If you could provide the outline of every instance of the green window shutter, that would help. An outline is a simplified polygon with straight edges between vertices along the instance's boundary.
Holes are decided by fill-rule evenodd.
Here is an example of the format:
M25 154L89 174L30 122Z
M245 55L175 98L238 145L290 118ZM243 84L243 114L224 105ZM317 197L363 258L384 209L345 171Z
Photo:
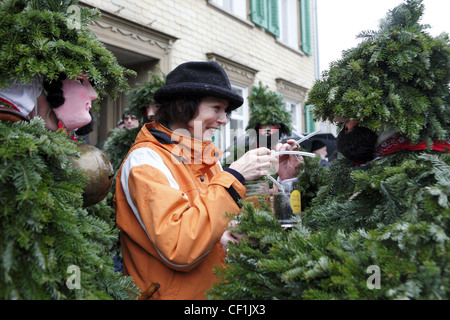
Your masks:
M267 30L273 34L278 37L280 36L279 19L278 0L267 0L268 14L268 28Z
M268 28L267 9L267 4L266 0L251 0L251 14L252 22L266 29Z
M309 105L305 107L305 129L306 133L311 133L315 131L316 131L316 124L314 120L314 116L312 112L311 111L311 107L312 109L313 105Z
M271 33L279 37L280 33L279 28L278 0L251 0L251 14L252 22L262 27Z
M312 24L311 13L310 0L300 0L301 12L301 41L302 51L308 55L312 55Z

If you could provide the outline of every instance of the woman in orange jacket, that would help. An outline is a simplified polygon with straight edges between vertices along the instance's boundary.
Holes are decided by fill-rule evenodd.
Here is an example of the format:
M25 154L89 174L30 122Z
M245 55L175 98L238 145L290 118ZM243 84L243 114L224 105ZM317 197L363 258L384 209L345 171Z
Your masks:
M224 214L238 214L240 210L240 201L246 194L245 182L254 180L267 174L270 167L279 160L266 147L251 150L223 171L218 161L224 153L211 142L214 132L227 122L229 113L244 103L242 97L232 91L228 77L222 68L215 62L188 62L179 66L167 75L166 84L155 92L154 97L160 105L156 114L156 121L144 125L118 172L115 197L117 224L120 230L124 273L132 276L143 292L142 298L161 299L205 299L205 292L215 280L213 273L214 266L224 263L225 253L221 244L233 238L226 230L229 220ZM297 174L301 158L290 158L291 175ZM297 147L291 140L281 148L293 150Z

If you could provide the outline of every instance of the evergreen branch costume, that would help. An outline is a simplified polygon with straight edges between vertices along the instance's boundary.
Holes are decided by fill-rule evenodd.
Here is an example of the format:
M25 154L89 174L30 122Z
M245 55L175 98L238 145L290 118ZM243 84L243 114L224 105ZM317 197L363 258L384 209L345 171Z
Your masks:
M111 212L102 202L89 208L83 208L83 192L88 178L84 172L71 161L81 154L75 142L62 130L48 131L42 118L36 117L29 121L14 112L14 104L2 101L2 105L11 116L6 117L1 112L0 123L0 206L2 215L0 221L0 254L2 261L0 268L0 298L5 299L131 299L137 297L139 291L132 279L115 272L110 249L117 240L118 232L110 218ZM75 6L78 1L27 1L1 0L0 5L0 89L9 90L13 87L25 86L28 94L36 83L44 79L57 80L62 73L71 79L85 73L100 93L114 95L127 88L125 75L129 74L87 28L88 24L98 18L98 12ZM29 105L33 108L35 103L34 96L30 94ZM79 13L74 21L71 9ZM75 28L70 27L72 22L80 24Z
M0 204L2 215L0 227L0 250L2 258L0 277L0 296L5 299L131 299L138 293L132 280L113 271L113 261L108 251L117 239L118 233L104 208L93 214L82 208L83 200L82 195L87 178L82 171L71 163L71 157L76 157L79 152L75 145L63 131L51 132L45 128L42 119L34 118L29 123L24 121L12 123L0 121L0 158L2 164L0 168ZM73 267L79 267L80 288L75 287L77 283Z
M278 125L279 129L278 134L278 138L291 134L292 127L291 129L292 118L291 114L284 109L283 99L281 95L268 89L268 86L264 86L262 82L259 82L259 86L254 86L251 93L248 98L250 111L250 117L249 122L246 128L247 132L242 136L237 138L233 146L231 146L233 152L226 158L223 164L224 167L228 167L233 161L235 161L245 153L250 150L258 147L258 137L257 137L259 126L264 125Z
M448 87L450 80L450 52L448 35L444 33L434 38L424 31L429 27L419 23L424 8L420 1L408 1L408 4L394 8L381 23L379 31L368 31L360 33L359 37L362 41L357 47L347 50L341 59L332 63L330 70L324 72L323 79L316 82L308 95L308 103L315 105L313 112L317 118L332 121L336 115L349 119L357 119L360 125L375 131L387 131L393 128L414 144L426 139L429 143L433 140L441 141L448 139L448 128L450 113L450 97Z
M292 118L291 114L284 109L283 100L281 95L275 92L269 90L267 86L264 86L260 81L259 86L254 86L249 97L250 117L246 130L251 129L257 130L260 125L279 125L280 133L280 137L283 135L290 135L292 128L291 129Z
M249 235L240 244L230 246L226 267L215 269L222 280L209 291L210 299L448 299L450 295L450 189L449 116L450 43L446 34L433 38L424 31L425 27L418 23L423 11L423 6L420 0L408 0L393 9L382 22L378 32L366 32L367 38L355 48L345 52L342 59L334 63L308 94L315 107L315 113L318 118L331 120L337 115L358 120L361 125L378 130L385 129L396 132L377 147L377 158L362 165L356 165L342 156L332 163L329 170L315 171L318 167L309 159L305 159L304 170L312 179L299 175L302 191L311 190L312 182L323 183L314 198L307 198L301 221L292 230L283 230L272 214L266 210L257 211L247 203L233 232Z
M88 29L89 25L100 17L99 10L77 6L78 0L55 1L57 0L33 1L2 0L0 6L1 23L0 28L0 45L2 49L0 53L0 88L7 87L15 82L28 83L37 78L44 77L48 80L57 80L62 72L70 79L74 79L81 74L86 74L100 96L109 95L115 99L119 93L129 89L127 77L136 73L119 65L114 55L99 41L94 33Z

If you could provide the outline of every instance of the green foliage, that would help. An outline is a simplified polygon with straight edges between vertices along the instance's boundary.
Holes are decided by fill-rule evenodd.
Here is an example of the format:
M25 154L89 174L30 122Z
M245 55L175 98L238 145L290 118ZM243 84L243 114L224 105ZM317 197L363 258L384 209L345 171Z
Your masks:
M121 164L134 142L141 128L137 127L129 130L124 128L116 128L111 130L107 140L104 145L103 149L107 154L110 160L114 170L114 172L117 172Z
M298 177L299 185L299 189L301 196L301 204L302 212L311 205L312 200L315 198L319 190L319 187L325 184L330 177L329 176L329 169L324 168L319 162L321 157L317 155L315 158L308 157L304 157L304 162L300 168L300 173Z
M445 140L449 138L448 133L450 114L450 44L448 34L443 34L434 38L425 32L427 26L419 24L424 8L421 0L408 0L389 12L385 19L381 21L379 31L364 31L357 37L362 40L357 47L345 51L341 59L333 62L329 70L324 72L321 80L316 81L308 96L308 104L314 104L314 115L319 119L332 121L336 115L351 119L357 119L361 125L374 130L383 130L392 126L414 143L424 139Z
M63 131L52 132L45 129L42 119L36 118L29 122L0 122L0 206L1 210L0 229L0 296L4 299L131 299L137 297L138 291L132 279L114 272L112 257L110 250L119 235L113 221L106 217L100 203L97 209L91 208L92 215L82 208L83 201L82 195L87 178L79 168L72 165L71 158L79 156L78 148ZM72 274L67 270L72 265L80 268L80 289L69 289L66 282Z
M65 73L71 80L84 72L94 84L100 96L109 95L114 98L129 87L126 77L135 73L120 66L114 55L102 44L88 27L94 21L98 19L100 15L98 9L90 9L75 5L79 2L74 0L59 1L49 0L44 1L0 0L0 45L2 49L0 53L0 87L6 87L15 81L26 83L37 77L44 77L51 80L57 79L60 73Z
M259 86L254 86L248 99L250 110L250 118L246 130L251 129L257 130L259 125L274 124L280 124L280 135L283 134L289 135L291 132L291 126L292 118L291 114L284 109L283 99L281 95L275 92L269 90L267 86L264 86L260 81Z
M230 245L226 265L215 269L220 280L208 292L210 299L446 299L450 296L450 153L425 150L396 152L360 167L343 158L334 159L325 175L320 175L312 159L306 162L303 172L300 176L302 199L306 197L301 220L291 229L283 230L270 211L265 210L255 211L251 204L244 207L233 232L248 235L239 243ZM392 11L381 24L379 32L365 32L361 34L363 40L358 47L346 51L341 60L335 62L310 91L307 104L315 104L314 114L319 118L332 121L336 115L358 120L361 125L374 130L384 130L390 125L414 142L424 139L448 140L449 112L450 49L448 35L433 38L424 32L425 26L418 24L424 8L420 0L407 0ZM379 288L370 288L371 269L374 265L379 268Z
M245 205L234 231L248 236L239 244L232 244L228 253L226 267L215 268L220 280L208 293L211 299L448 299L450 295L450 206L448 197L450 189L450 155L446 153L425 152L413 153L404 152L390 155L375 162L364 170L352 169L345 159L334 160L327 181L309 207L302 214L303 219L293 229L283 230L271 213L266 211L255 211L251 205ZM369 289L367 283L371 273L367 271L370 266L378 266L380 271L380 289ZM333 177L333 172L340 172L339 176Z

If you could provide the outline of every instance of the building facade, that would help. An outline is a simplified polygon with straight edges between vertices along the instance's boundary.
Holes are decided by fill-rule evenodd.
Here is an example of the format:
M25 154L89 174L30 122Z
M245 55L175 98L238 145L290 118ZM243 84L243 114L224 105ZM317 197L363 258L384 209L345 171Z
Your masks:
M122 65L137 72L137 77L130 80L131 87L136 87L149 80L149 71L167 73L180 64L189 61L216 61L224 68L232 83L233 89L245 98L244 105L233 112L229 124L219 132L215 142L224 150L232 141L233 135L244 130L249 118L247 98L253 86L262 84L283 95L286 107L293 115L293 127L295 132L313 131L315 127L305 103L307 92L318 76L317 67L315 0L83 0L80 5L98 8L103 16L91 27L99 38L117 57ZM92 144L105 139L111 129L115 127L127 104L126 94L114 101L106 99L101 102L101 109L98 115L98 126L89 138Z

